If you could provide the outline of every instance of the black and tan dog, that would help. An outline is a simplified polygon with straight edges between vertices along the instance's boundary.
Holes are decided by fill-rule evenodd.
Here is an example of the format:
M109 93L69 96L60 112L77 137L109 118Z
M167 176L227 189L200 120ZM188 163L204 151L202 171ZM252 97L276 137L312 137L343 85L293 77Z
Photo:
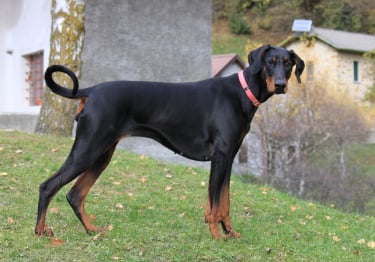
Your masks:
M39 236L53 236L52 230L46 225L46 213L50 201L60 188L79 177L66 197L68 201L87 232L104 230L91 224L84 208L84 203L89 190L109 163L116 146L120 139L131 136L141 136L154 139L175 152L193 160L204 161L211 161L208 197L205 217L213 238L222 238L218 225L221 224L226 236L239 237L239 233L235 232L230 222L229 211L230 201L229 190L232 162L245 136L249 130L251 121L260 103L264 102L274 94L284 94L287 90L287 85L294 65L296 65L295 74L300 83L300 76L304 69L304 62L292 51L267 45L250 52L249 57L250 66L238 74L220 78L213 78L197 82L185 83L167 83L132 81L123 81L105 82L89 88L78 89L78 79L72 71L62 66L56 65L49 67L45 74L46 83L53 92L64 97L82 100L77 117L78 122L75 141L71 151L62 167L52 176L40 185L38 212L35 233ZM73 90L61 86L54 81L52 75L56 72L62 72L69 75L75 84Z

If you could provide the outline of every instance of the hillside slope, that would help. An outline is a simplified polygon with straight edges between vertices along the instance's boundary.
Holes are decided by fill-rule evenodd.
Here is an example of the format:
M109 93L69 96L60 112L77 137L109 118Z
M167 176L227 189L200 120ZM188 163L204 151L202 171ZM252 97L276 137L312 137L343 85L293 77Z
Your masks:
M135 155L119 149L115 154L110 165L89 194L86 206L95 224L106 225L109 231L105 234L87 235L66 201L65 194L72 185L67 186L54 197L48 213L48 224L54 228L55 237L38 239L33 232L35 221L39 184L52 174L61 164L69 151L72 143L72 139L0 131L0 261L7 261L272 261L373 261L375 255L374 218L339 212L331 207L324 207L315 203L298 200L267 186L259 186L243 183L240 176L233 176L231 187L231 217L235 229L242 233L242 238L225 241L213 241L210 236L208 227L203 221L206 200L208 176L207 171L189 167L168 165L140 155Z

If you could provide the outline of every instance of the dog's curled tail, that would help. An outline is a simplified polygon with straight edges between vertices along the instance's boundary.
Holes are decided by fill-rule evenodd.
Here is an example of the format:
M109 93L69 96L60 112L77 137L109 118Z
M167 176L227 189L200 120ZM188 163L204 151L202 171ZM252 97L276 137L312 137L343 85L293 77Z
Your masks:
M61 65L53 65L48 67L44 75L45 80L47 85L51 90L52 91L57 94L67 98L79 98L86 95L80 94L79 93L78 91L79 85L77 77L73 71L66 67ZM73 89L67 88L60 85L54 81L53 77L53 73L55 73L56 72L61 72L66 74L70 77L73 82Z

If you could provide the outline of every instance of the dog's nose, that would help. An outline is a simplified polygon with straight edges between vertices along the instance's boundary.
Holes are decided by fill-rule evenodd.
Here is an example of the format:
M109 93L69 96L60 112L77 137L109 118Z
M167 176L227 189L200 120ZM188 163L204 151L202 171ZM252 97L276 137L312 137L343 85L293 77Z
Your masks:
M276 79L275 84L276 89L284 89L286 86L286 81L284 80L277 80Z

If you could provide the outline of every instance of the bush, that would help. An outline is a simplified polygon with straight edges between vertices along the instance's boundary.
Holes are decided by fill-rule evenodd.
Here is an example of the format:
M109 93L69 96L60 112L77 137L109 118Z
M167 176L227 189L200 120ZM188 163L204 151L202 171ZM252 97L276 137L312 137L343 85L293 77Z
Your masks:
M251 30L244 18L236 13L232 13L229 18L229 25L232 33L239 35L244 34L251 34Z

